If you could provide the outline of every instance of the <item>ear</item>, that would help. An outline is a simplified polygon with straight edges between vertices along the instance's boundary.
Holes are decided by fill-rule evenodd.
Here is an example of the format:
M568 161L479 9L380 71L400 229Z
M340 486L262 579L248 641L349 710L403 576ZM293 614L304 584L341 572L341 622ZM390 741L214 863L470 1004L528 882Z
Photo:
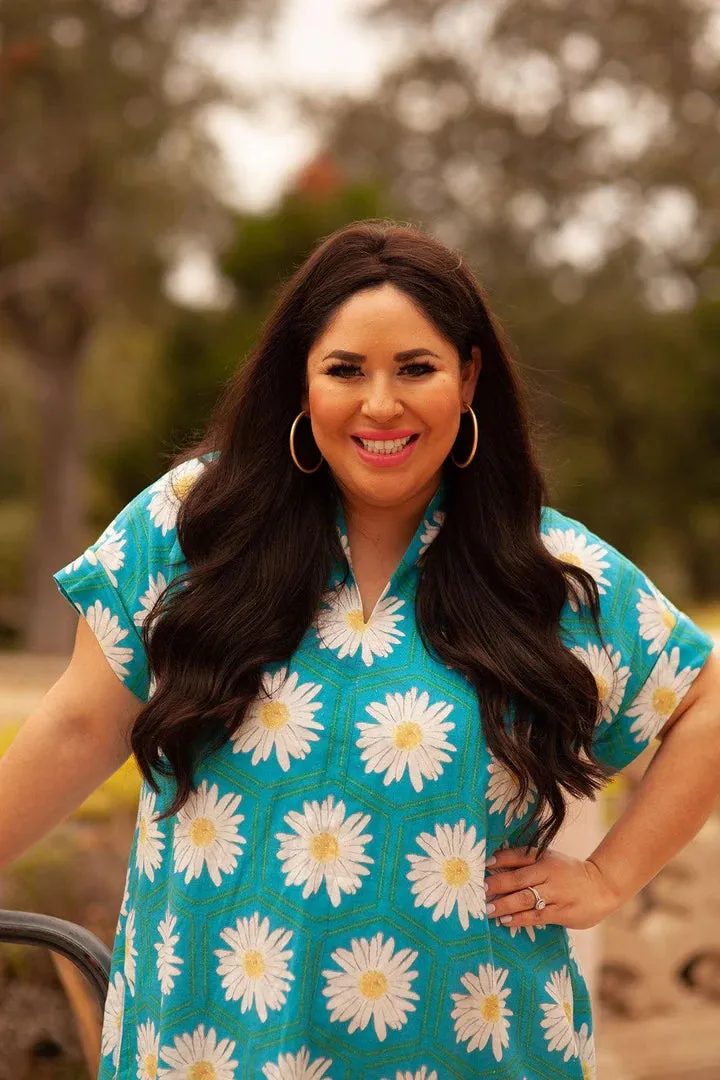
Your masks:
M463 401L467 404L471 403L473 399L482 364L482 359L479 346L473 344L471 352L471 361L463 368L461 380Z

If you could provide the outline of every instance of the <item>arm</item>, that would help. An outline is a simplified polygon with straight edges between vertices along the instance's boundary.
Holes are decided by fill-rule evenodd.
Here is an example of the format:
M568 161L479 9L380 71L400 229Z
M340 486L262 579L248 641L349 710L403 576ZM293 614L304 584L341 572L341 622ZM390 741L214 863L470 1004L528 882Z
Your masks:
M73 654L68 666L25 722L0 762L0 869L6 867L69 815L103 782L125 762L130 754L128 739L132 724L143 705L115 676L85 619L80 617Z
M709 657L689 690L660 733L661 745L648 768L629 806L587 860L577 860L549 850L539 861L532 850L509 849L496 852L488 885L488 899L495 904L494 916L502 916L507 925L534 925L552 922L578 929L594 926L645 885L699 830L711 813L720 795L720 653L716 649ZM546 909L536 911L530 885L535 886L547 902Z
M720 794L720 652L716 649L709 657L693 685L659 736L661 743L627 809L588 859L616 899L616 906L625 901L651 880L659 870L693 838L710 815Z

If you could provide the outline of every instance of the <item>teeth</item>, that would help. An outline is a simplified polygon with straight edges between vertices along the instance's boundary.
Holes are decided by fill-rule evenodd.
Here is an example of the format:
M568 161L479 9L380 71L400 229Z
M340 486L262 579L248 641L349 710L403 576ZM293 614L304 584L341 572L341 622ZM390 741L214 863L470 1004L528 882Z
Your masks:
M387 454L397 453L409 443L411 435L402 439L392 440L361 440L363 447L367 450L374 453Z

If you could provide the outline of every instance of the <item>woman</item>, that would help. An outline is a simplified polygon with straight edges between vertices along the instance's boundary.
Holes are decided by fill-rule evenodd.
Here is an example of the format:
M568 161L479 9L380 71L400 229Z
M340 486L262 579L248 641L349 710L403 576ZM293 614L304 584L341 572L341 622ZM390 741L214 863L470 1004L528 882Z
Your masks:
M474 278L456 254L417 229L360 221L325 238L285 286L253 355L223 396L204 439L126 507L90 549L54 577L98 640L127 697L132 746L144 778L117 935L104 1026L100 1078L399 1080L588 1078L595 1075L590 1002L566 929L594 926L647 881L701 827L719 788L720 710L711 641L617 550L545 503L545 487L532 454L516 375ZM563 857L550 846L563 819L565 796L589 797L659 735L664 740L632 807L587 861Z

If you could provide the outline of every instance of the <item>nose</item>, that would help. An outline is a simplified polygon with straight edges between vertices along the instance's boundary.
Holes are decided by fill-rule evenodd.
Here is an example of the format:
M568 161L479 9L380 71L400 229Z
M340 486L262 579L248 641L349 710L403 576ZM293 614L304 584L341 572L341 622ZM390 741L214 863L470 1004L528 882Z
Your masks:
M367 392L361 407L361 414L379 423L389 420L401 415L403 411L403 405L397 398L393 390L392 383L387 380L377 379L368 381Z

